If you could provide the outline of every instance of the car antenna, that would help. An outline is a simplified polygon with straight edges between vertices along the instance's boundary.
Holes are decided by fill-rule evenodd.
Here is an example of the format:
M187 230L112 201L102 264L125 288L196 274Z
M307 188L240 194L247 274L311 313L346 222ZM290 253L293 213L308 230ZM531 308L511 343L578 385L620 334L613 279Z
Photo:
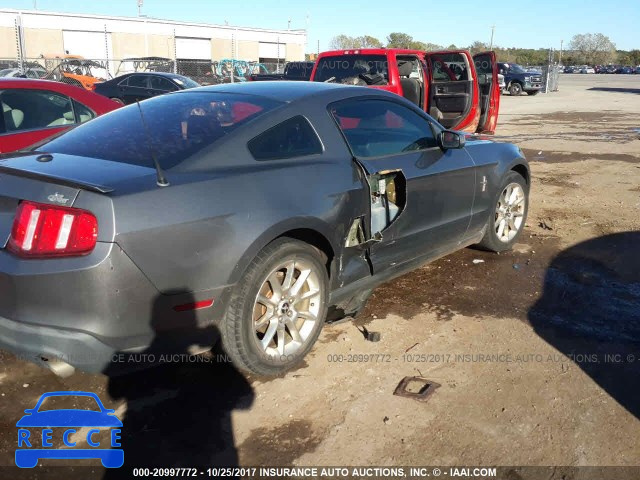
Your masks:
M160 187L165 187L170 185L165 176L164 172L161 167L156 155L153 145L152 138L144 117L140 104L140 103L137 99L136 101L140 114L142 123L148 140L150 152L153 159L154 165L156 170L157 178L157 185Z

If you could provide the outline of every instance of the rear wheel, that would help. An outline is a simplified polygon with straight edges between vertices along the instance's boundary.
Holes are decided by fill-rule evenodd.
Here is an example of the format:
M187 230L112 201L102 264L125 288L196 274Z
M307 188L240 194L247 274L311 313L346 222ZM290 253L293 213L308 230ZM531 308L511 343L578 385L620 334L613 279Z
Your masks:
M296 366L312 348L320 333L326 317L328 296L328 276L323 255L314 247L292 239L280 238L265 247L251 263L231 296L229 306L221 328L221 334L225 350L236 366L251 373L268 376L278 375Z
M124 101L119 98L115 97L111 97L110 99L115 102L121 105L124 105Z
M522 232L527 218L529 189L524 178L512 170L503 181L494 202L494 209L489 219L485 234L478 246L485 249L496 252L510 250Z
M511 96L517 96L521 95L522 91L522 87L520 83L514 82L509 86L509 91Z

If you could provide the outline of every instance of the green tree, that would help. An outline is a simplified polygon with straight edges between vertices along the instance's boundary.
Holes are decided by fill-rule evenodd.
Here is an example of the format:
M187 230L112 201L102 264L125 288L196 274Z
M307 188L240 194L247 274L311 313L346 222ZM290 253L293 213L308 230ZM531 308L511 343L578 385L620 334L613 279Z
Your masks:
M359 48L382 48L383 46L382 42L378 39L374 37L367 35L362 36L356 38Z
M489 46L485 43L480 41L474 41L468 48L469 51L473 54L484 52L489 50Z
M387 37L387 48L400 48L409 49L414 48L415 42L411 36L405 33L397 32L392 32Z
M579 62L592 65L609 63L615 59L616 53L615 44L606 36L600 33L594 34L579 34L574 36L569 43L569 49L573 51Z
M332 50L338 50L359 48L358 39L344 34L340 34L332 38L329 43L329 48Z

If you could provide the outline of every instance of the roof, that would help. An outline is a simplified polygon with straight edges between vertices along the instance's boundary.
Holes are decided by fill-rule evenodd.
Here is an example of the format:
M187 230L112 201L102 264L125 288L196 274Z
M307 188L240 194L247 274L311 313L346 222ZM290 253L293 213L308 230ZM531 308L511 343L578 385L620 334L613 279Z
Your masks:
M196 92L207 91L221 93L228 93L252 95L267 97L284 102L291 102L301 98L323 92L357 88L352 86L331 83L317 82L283 81L262 81L260 82L242 82L202 87L185 91L184 93L198 91Z
M349 49L337 50L321 52L318 57L327 56L333 56L354 54L369 55L387 55L388 53L395 54L413 54L424 53L424 51L418 50L407 49L391 48L365 48L361 49Z

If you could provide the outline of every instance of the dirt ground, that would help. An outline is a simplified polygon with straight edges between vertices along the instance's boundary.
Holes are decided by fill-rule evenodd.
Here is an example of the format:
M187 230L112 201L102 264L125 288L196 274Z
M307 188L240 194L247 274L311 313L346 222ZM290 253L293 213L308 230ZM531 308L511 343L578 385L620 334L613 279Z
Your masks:
M13 465L17 420L43 392L55 390L92 390L124 420L123 443L126 463L140 466L241 465L405 465L640 466L640 136L640 76L626 75L563 75L559 92L514 98L503 94L496 139L518 143L529 159L533 176L527 229L513 252L497 255L468 248L379 287L358 319L325 327L319 342L300 369L273 380L246 378L224 362L173 365L116 379L78 374L64 380L4 353L0 369L0 465ZM440 385L426 402L392 395L397 384L404 376L421 376ZM365 341L363 328L381 333L380 342ZM84 478L102 478L102 468L83 472Z

